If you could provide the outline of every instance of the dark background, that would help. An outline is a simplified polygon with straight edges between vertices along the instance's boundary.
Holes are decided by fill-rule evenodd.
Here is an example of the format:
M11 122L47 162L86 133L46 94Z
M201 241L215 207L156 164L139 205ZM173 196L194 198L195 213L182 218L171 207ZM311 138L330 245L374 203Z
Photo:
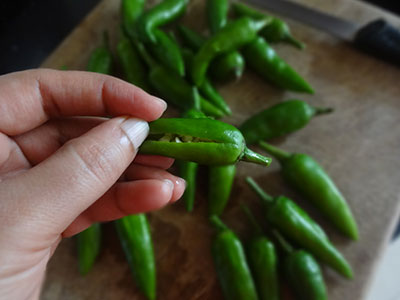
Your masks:
M0 75L11 72L25 69L38 67L41 63L87 14L100 0L0 0ZM365 0L367 1L400 15L400 1L396 0ZM398 226L395 236L400 235L400 226Z

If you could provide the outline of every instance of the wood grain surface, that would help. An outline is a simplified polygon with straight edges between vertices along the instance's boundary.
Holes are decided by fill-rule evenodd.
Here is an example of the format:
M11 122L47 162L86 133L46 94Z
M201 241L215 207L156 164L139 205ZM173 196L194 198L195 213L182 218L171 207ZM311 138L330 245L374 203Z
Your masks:
M304 129L274 143L289 151L302 152L313 156L325 167L347 199L357 220L360 231L360 241L353 242L337 233L309 204L283 182L276 161L269 168L243 163L238 163L238 171L230 202L222 218L244 238L247 233L246 221L237 204L243 201L258 209L257 198L244 183L244 176L250 174L272 195L285 194L294 199L312 215L326 230L330 237L354 268L355 280L346 280L327 268L323 267L330 300L363 299L375 267L388 241L399 215L400 165L400 69L391 66L360 53L348 45L325 33L287 19L296 37L308 44L306 50L301 52L284 45L276 45L277 52L305 77L317 91L313 96L284 92L263 81L249 70L240 81L220 87L220 91L229 103L233 111L233 116L224 120L236 125L261 109L290 98L298 98L319 106L331 106L336 110L333 114L316 118ZM182 204L178 203L149 215L157 260L158 299L222 299L210 254L210 241L213 233L206 221L207 168L201 168L195 212L191 214L185 212ZM79 276L74 239L63 240L50 262L41 299L102 299L143 299L134 284L112 224L104 224L104 236L102 252L92 271L85 277ZM101 43L101 34L105 28L110 32L112 44L116 44L119 27L119 0L104 0L92 12L43 64L43 67L58 68L65 65L70 69L84 70L91 50ZM360 2L344 0L296 0L314 7L362 23L384 16L397 26L400 20L392 15ZM205 31L204 11L204 0L193 1L182 21L194 28Z

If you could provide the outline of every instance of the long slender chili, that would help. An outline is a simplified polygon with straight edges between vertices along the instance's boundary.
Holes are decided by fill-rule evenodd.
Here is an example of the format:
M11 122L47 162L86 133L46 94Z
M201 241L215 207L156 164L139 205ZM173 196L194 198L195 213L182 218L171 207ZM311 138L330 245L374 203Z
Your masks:
M93 266L94 263L100 251L101 241L101 225L96 223L77 235L78 260L79 270L81 274L87 274ZM112 55L109 48L107 32L103 32L103 44L92 51L87 67L87 71L105 74L110 74L112 67Z
M139 214L135 215L131 215L115 221L115 225L125 254L132 272L134 278L139 288L149 300L153 300L156 299L156 273L155 260L151 236L150 228L145 214Z
M293 132L302 128L311 121L312 118L318 115L330 113L334 109L316 107L312 106L301 100L290 100L274 105L261 111L247 119L239 128L244 136L248 145L253 144L263 140L267 140L285 135Z
M252 42L256 37L259 30L260 30L268 24L269 20L256 20L246 17L242 17L225 26L204 43L194 58L193 67L191 71L192 78L196 86L201 86L204 80L211 61L219 55L225 54L238 49Z
M308 216L308 214L288 198L281 196L274 198L269 195L259 187L251 177L247 177L246 180L250 187L255 191L262 201L266 211L266 219L283 234L288 238L300 246L314 255L318 259L331 267L347 278L353 278L353 273L351 267L346 260L330 241L320 226Z
M242 208L249 220L253 229L253 235L249 242L247 243L246 252L260 300L280 300L279 286L278 265L278 259L275 247L272 241L264 235L263 231L250 210L249 207L243 204Z
M158 27L174 20L183 14L186 8L189 1L187 0L165 0L154 6L152 8L141 15L138 21L137 28L139 37L141 41L146 43L149 42L156 43L157 40L153 30Z
M284 238L278 231L274 230L273 233L286 255L283 263L285 276L289 284L295 292L297 297L302 300L328 300L324 279L319 264L311 254L301 249L296 251Z
M264 37L268 42L274 43L283 42L288 43L300 49L304 49L305 45L301 42L294 38L291 33L288 25L283 21L275 17L272 17L272 21L262 30L261 29L260 35ZM240 17L245 16L251 17L257 19L261 19L271 17L263 13L251 8L244 4L236 1L233 5L233 9L236 15Z
M243 247L238 237L216 216L211 216L210 221L217 233L212 243L212 254L219 281L221 285L225 300L257 300L258 298L253 279L248 265Z
M150 85L147 79L147 72L146 68L141 60L137 51L134 46L128 38L123 38L118 42L117 49L117 53L124 76L125 80L149 92L151 91Z
M311 157L305 154L296 153L292 154L284 151L264 142L260 142L259 146L278 159L281 165L284 178L306 198L313 203L326 218L330 220L332 224L343 233L354 240L358 240L358 230L356 222L352 214L351 210L342 194L329 176L322 167Z
M156 39L156 43L150 43L146 44L147 48L151 51L152 55L156 58L159 63L164 65L171 70L175 71L179 76L185 76L185 66L181 51L179 46L174 39L170 37L167 33L159 29L154 29L153 32Z
M209 215L221 215L225 208L228 202L231 192L236 172L236 164L231 165L217 166L213 166L209 167L208 192L208 211Z
M315 92L310 85L290 66L281 58L277 55L275 51L266 41L263 37L259 36L248 45L244 47L242 52L249 67L264 78L277 86L288 90L313 94Z
M245 61L242 55L237 51L233 51L215 58L210 66L208 74L212 79L220 82L224 82L239 79L242 75L244 71L245 65ZM185 45L190 48L194 51L198 51L207 39L200 34L193 30L183 25L179 25L178 28L181 37Z

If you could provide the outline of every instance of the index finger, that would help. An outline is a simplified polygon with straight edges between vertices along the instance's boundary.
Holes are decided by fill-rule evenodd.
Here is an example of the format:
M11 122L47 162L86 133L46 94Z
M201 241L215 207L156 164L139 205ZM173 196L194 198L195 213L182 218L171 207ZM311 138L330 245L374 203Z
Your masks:
M0 127L0 131L8 135L17 135L39 126L51 118L62 116L114 116L127 115L149 121L159 118L166 108L166 103L162 100L147 93L134 85L108 75L79 71L61 71L46 69L39 69L19 72L0 76Z

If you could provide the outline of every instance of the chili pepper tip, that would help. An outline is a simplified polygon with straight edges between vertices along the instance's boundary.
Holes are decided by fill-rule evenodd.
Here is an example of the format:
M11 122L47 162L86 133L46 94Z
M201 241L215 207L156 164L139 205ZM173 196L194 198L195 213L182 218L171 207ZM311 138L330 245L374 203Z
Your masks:
M246 147L244 151L244 154L242 158L240 159L243 161L250 162L266 166L269 166L272 160L270 157L266 157L255 152Z

